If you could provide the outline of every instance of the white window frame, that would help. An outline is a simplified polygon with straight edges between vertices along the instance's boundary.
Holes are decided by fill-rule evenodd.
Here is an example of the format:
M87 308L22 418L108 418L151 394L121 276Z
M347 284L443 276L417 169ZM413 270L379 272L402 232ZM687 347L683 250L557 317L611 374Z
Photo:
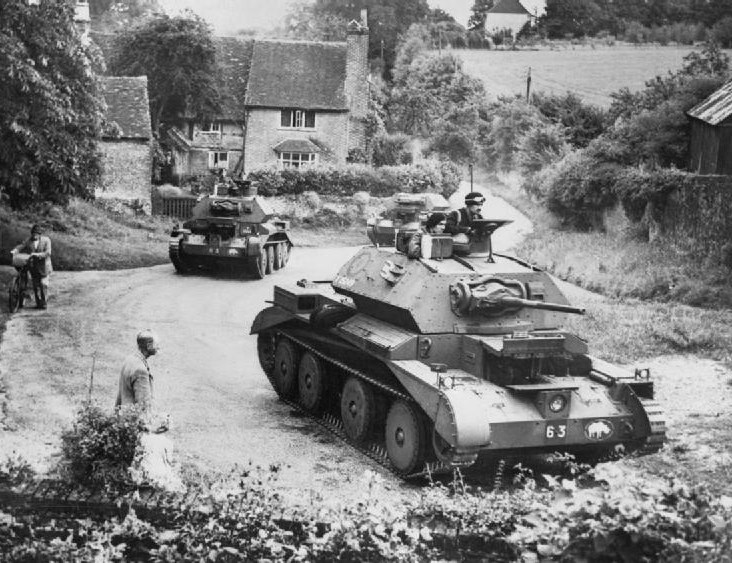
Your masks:
M229 153L226 151L209 151L208 156L208 163L209 169L228 169L229 161L228 157Z
M295 168L307 168L315 165L317 161L317 153L280 152L278 156L278 161L280 169Z
M201 132L212 132L221 133L221 123L214 121L211 121L202 123Z
M280 111L280 129L293 129L313 131L316 129L316 112L312 110L296 109L287 108ZM289 112L289 125L282 125L282 118L284 112ZM312 113L312 127L307 126L307 115Z

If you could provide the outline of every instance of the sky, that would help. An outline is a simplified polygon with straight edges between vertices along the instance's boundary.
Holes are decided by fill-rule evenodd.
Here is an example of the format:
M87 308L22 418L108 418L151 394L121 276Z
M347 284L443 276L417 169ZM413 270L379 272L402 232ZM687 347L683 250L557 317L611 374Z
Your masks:
M265 28L273 27L281 22L289 7L295 0L158 0L168 13L174 15L187 8L193 11L205 19L214 27L216 34L221 35L232 34L240 29L256 27ZM459 24L466 26L475 0L427 0L431 8L440 8L455 18ZM526 0L530 2L537 0Z

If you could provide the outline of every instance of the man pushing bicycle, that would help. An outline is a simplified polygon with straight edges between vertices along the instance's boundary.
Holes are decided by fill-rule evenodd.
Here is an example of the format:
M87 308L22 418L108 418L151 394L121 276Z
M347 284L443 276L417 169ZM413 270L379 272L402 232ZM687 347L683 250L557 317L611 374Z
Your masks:
M25 253L30 254L29 267L36 303L38 308L45 309L47 305L49 278L50 274L53 270L51 259L51 241L47 236L43 236L41 226L36 224L32 227L30 237L14 248L11 253Z

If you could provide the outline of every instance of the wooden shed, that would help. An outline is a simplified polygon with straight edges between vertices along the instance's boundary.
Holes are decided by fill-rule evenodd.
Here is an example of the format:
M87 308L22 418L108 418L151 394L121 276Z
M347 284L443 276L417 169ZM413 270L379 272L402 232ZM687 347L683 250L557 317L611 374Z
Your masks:
M732 80L712 94L705 100L686 113L691 123L691 137L689 170L695 173L709 175L713 174L732 175Z

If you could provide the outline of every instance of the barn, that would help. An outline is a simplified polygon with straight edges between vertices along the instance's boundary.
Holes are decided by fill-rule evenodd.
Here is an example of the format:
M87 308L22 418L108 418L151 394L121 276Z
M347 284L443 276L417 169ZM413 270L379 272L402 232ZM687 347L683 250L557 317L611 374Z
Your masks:
M715 174L732 175L732 80L712 94L705 100L688 111L687 115L691 124L691 136L689 170L695 173L707 175Z

